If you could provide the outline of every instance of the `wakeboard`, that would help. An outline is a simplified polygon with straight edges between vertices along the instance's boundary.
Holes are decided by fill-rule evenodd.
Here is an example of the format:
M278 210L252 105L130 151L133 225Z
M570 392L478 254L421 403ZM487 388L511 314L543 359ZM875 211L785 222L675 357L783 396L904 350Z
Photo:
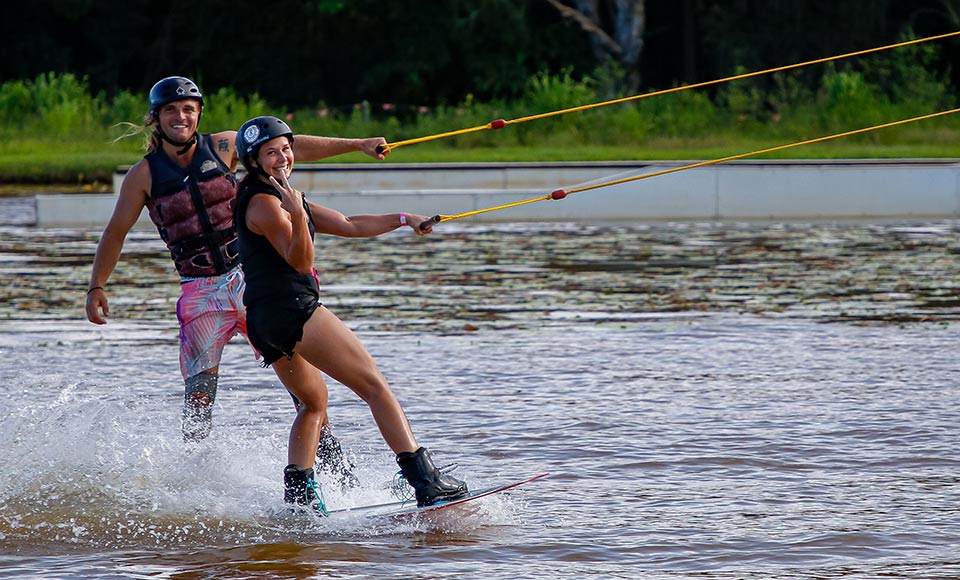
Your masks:
M435 513L457 507L469 507L465 505L482 498L510 490L543 478L549 475L548 473L541 473L524 479L493 486L470 492L462 497L445 501L441 500L429 506L417 507L415 499L410 499L384 503L329 510L329 516L354 514L363 516L382 517L393 519L407 519Z

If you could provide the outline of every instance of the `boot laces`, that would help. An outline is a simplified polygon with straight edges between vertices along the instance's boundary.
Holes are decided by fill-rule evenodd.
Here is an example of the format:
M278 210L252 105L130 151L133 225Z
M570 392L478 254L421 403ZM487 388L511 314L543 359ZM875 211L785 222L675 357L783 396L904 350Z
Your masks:
M415 493L414 489L403 475L402 471L397 471L394 476L391 486L391 493L399 500L403 502L411 501L415 500ZM437 468L437 471L443 474L449 474L460 466L456 463L451 463Z
M321 486L314 479L309 479L306 483L306 489L305 491L308 505L314 509L318 515L325 517L331 515L325 504ZM311 498L310 491L313 491L313 498Z

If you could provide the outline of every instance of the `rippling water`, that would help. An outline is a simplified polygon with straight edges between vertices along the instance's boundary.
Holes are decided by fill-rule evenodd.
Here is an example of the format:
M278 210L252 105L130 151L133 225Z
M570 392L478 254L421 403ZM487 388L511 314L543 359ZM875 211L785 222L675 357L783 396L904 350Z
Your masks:
M270 371L257 367L246 344L236 339L227 348L213 436L197 446L184 447L179 434L180 383L173 306L177 288L150 231L134 235L110 290L116 310L111 324L97 329L80 318L81 299L97 233L6 228L0 231L0 267L7 279L0 314L0 466L0 578L355 578L378 577L447 578L955 578L960 576L960 395L957 390L955 283L958 223L886 224L572 226L540 224L448 227L426 240L390 235L379 240L322 242L327 267L325 301L357 330L394 386L421 441L475 487L547 470L551 476L513 494L482 501L480 513L400 525L349 517L285 528L273 516L281 504L281 477L292 406ZM341 385L331 384L331 417L365 485L347 494L328 486L327 501L335 507L385 499L394 464L365 407Z

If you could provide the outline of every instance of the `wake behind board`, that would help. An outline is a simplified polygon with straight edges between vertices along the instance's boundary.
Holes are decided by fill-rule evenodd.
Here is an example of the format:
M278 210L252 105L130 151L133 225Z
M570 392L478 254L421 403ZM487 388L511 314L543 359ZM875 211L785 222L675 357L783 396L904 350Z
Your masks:
M414 499L332 510L328 513L332 516L352 514L374 517L384 517L394 519L403 519L433 513L450 508L466 504L475 500L509 490L545 477L549 475L548 473L541 473L525 479L469 492L466 496L447 501L440 501L429 506L418 507Z

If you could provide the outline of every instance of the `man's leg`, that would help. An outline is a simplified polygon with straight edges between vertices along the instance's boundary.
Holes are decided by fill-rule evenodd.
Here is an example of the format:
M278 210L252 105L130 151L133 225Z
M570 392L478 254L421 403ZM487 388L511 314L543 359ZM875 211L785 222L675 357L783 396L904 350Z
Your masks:
M244 329L245 323L241 295L243 284L242 277L237 269L227 274L190 281L181 285L182 294L177 305L177 315L180 326L180 367L185 386L182 428L184 439L188 441L197 441L208 437L212 427L212 410L218 387L219 367L224 347L235 334Z
M216 397L218 381L218 369L216 367L189 377L185 380L185 392L182 419L182 433L185 441L198 441L207 437L212 429L212 415L213 405Z
M315 466L319 471L326 472L339 481L343 488L358 487L360 482L354 473L355 465L345 456L340 443L333 433L329 423L325 423L321 428Z

